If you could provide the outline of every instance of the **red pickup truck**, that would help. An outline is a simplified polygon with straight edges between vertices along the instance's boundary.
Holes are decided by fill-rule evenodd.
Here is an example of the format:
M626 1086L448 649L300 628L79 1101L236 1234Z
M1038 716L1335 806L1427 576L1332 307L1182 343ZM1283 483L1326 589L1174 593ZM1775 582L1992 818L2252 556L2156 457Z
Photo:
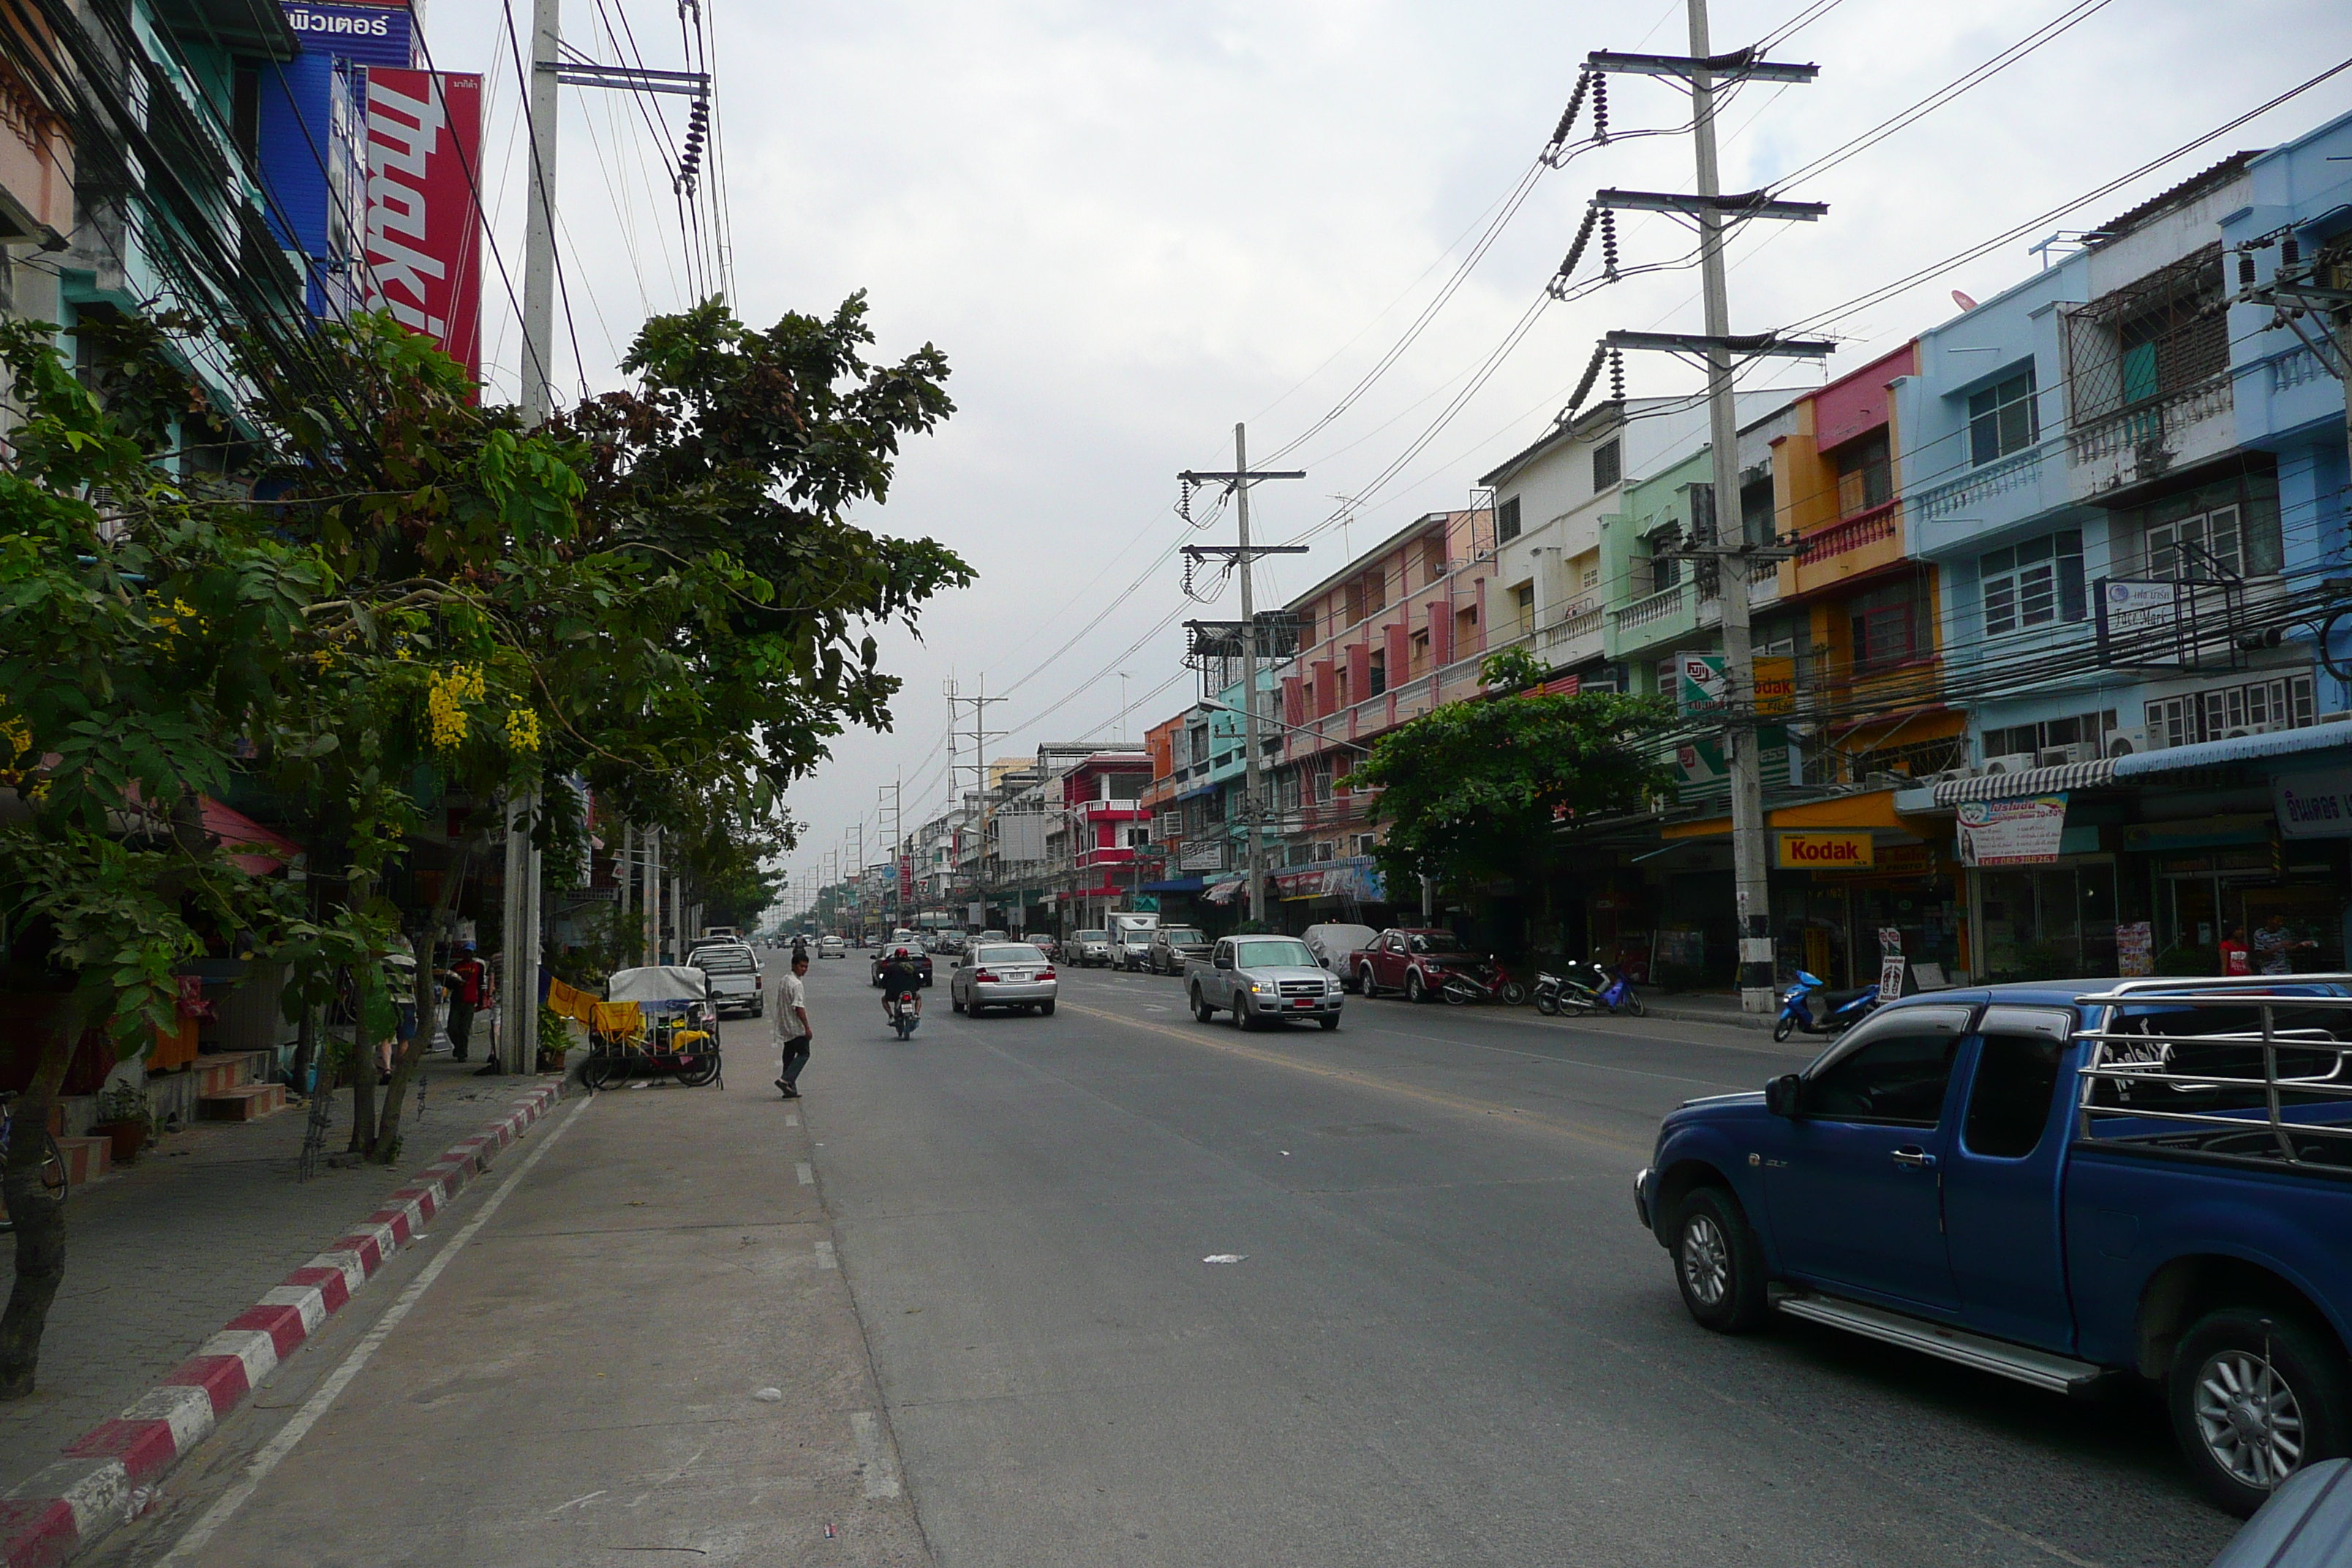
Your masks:
M1383 991L1401 991L1412 1002L1435 998L1448 971L1464 971L1488 984L1496 973L1491 957L1464 947L1452 931L1440 929L1394 928L1383 932L1373 944L1349 954L1345 974L1364 995L1376 996Z

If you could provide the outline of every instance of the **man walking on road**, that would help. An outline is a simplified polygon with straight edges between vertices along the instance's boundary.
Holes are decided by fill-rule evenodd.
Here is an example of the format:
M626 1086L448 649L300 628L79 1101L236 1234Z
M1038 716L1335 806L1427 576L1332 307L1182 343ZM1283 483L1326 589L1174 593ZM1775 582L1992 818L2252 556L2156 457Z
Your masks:
M782 984L774 1031L781 1051L781 1074L775 1084L786 1099L800 1098L795 1082L810 1058L813 1032L806 1008L803 979L810 963L805 952L793 953L788 973Z

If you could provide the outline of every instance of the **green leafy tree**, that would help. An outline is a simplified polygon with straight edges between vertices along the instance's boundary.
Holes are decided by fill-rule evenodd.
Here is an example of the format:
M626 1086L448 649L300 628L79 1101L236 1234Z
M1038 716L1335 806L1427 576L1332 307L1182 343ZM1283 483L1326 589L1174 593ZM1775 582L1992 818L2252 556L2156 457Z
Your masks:
M1507 879L1542 884L1562 863L1563 827L1570 819L1638 808L1668 785L1672 775L1659 758L1661 737L1672 721L1666 704L1657 699L1600 693L1569 696L1535 690L1545 671L1521 648L1492 656L1482 667L1490 694L1439 707L1383 735L1345 781L1350 789L1374 791L1367 818L1387 828L1376 854L1392 887L1409 887L1423 874L1452 889Z

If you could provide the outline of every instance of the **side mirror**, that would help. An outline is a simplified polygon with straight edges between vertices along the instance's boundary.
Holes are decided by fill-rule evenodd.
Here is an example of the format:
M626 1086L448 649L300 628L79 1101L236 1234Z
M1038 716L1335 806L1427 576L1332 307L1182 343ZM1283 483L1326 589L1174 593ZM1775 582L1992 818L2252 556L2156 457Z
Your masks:
M1219 953L1213 960L1213 967L1223 970L1234 968L1234 963L1230 954Z
M1768 1111L1777 1116L1794 1118L1800 1115L1802 1086L1802 1078L1796 1074L1786 1074L1769 1080L1765 1087L1765 1101Z

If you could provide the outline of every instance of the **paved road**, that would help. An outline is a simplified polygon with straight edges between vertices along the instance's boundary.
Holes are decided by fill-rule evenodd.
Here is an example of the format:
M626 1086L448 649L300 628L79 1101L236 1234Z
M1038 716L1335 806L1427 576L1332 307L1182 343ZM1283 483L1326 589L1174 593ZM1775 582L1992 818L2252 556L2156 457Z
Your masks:
M814 969L818 1051L796 1108L766 1089L766 1025L730 1024L731 1089L612 1093L560 1111L205 1446L155 1512L101 1554L108 1565L733 1563L1152 1564L2166 1564L2206 1563L2232 1527L2190 1494L2152 1401L2082 1406L1800 1324L1732 1342L1688 1323L1661 1252L1632 1222L1628 1184L1662 1111L1686 1096L1752 1086L1798 1058L1744 1029L1623 1020L1567 1026L1517 1014L1355 1001L1341 1032L1243 1033L1192 1022L1170 980L1068 974L1056 1017L957 1018L940 988L913 1042L888 1037L861 956ZM374 1335L375 1350L306 1430L303 1417Z
M1799 1324L1735 1342L1697 1330L1683 1313L1663 1252L1633 1223L1629 1185L1663 1111L1686 1097L1752 1087L1801 1058L1745 1030L1652 1022L1545 1023L1533 1015L1354 1001L1341 1032L1242 1033L1192 1021L1172 980L1066 972L1056 1017L953 1017L939 990L920 1034L902 1047L878 1033L857 962L817 965L814 994L832 1037L808 1080L819 1171L925 1532L943 1564L1448 1563L2205 1563L2233 1527L2191 1495L2152 1400L2085 1406Z

